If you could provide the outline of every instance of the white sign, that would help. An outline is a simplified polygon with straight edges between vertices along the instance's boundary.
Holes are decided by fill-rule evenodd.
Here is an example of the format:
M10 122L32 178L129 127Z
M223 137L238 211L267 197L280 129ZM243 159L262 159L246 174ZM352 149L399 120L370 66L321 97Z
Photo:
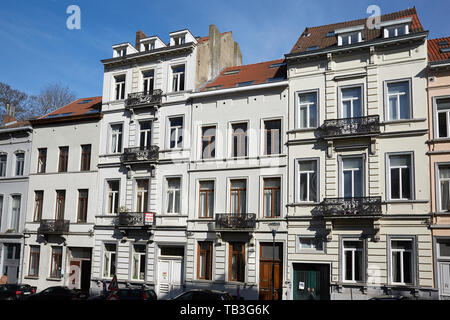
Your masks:
M143 222L147 225L151 225L153 224L154 214L153 212L148 212L146 213L145 214L145 222Z
M303 282L299 282L299 290L304 290L305 287L305 283Z

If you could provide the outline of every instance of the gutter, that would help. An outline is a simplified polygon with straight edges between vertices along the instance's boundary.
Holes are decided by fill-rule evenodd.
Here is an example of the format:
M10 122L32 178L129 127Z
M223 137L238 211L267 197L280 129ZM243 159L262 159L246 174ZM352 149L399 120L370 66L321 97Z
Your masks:
M11 128L0 129L0 133L5 133L17 131L30 130L32 130L32 126L28 125L28 126L17 127Z
M208 91L202 92L194 93L189 96L189 98L198 98L211 96L224 94L240 92L247 91L263 89L276 87L287 86L288 86L288 82L289 81L285 80L280 82L261 84L248 86L231 88L215 90Z
M428 65L430 69L437 68L445 67L450 66L450 60L442 60L444 61L430 62Z

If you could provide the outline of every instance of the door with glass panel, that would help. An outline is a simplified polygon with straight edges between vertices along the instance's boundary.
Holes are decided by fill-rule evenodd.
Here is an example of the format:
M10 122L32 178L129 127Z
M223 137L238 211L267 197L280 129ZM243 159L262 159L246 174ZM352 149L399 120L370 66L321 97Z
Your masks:
M230 199L230 216L240 216L246 212L246 180L231 180Z
M152 122L150 121L142 121L144 122L140 122L140 145L139 145L141 150L149 149L151 145L151 138Z
M363 197L365 192L364 182L363 163L363 157L353 157L351 158L343 158L341 165L341 181L340 196L347 199L354 198Z
M147 212L148 208L148 188L149 182L146 178L141 180L137 180L136 183L137 192L136 193L136 212L143 213L143 212Z
M362 103L362 87L358 87L346 88L341 88L341 105L340 118L355 118L363 116Z

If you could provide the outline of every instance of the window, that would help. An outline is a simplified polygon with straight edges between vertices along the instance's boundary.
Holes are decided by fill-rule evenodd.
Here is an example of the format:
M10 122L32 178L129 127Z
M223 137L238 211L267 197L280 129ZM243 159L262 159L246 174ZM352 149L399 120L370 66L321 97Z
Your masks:
M174 118L170 118L169 121L169 149L181 149L183 146L183 117L176 117Z
M67 172L68 168L68 157L69 147L65 146L66 147L59 147L59 163L58 172Z
M389 194L391 200L409 200L413 199L413 195L412 158L412 154L407 154L403 155L389 155L389 182L390 190Z
M154 88L154 70L148 70L150 71L145 71L141 74L143 74L143 90L144 94L150 94L153 92Z
M386 27L384 30L384 37L387 38L395 37L404 35L409 34L409 26L407 25L398 25L400 26Z
M437 241L438 248L437 253L437 257L442 258L450 258L450 241L448 240L441 239Z
M58 220L62 220L64 219L65 201L65 190L57 190L56 192L57 196L56 201L56 207L55 218Z
M269 218L280 217L280 209L281 205L280 200L280 178L268 178L264 180L263 203L264 209L264 217Z
M145 280L146 258L146 246L144 245L133 245L133 251L132 272L132 279L135 280Z
M52 247L51 266L50 277L53 278L61 278L62 274L61 272L62 262L62 247Z
M20 153L16 153L16 170L15 175L18 176L23 176L24 170L24 163L25 153L21 152Z
M180 45L185 43L185 36L183 35L184 36L174 37L174 44L176 45Z
M318 111L317 102L318 98L317 96L317 92L310 92L306 93L300 93L298 96L298 102L297 125L298 129L304 129L313 128L317 127Z
M38 149L38 164L37 173L45 173L46 171L46 164L47 148L42 148Z
M264 155L281 154L281 120L273 120L269 121L264 121Z
M39 271L39 265L40 251L40 247L38 246L30 246L30 253L29 268L28 275L34 277L38 277Z
M232 147L232 157L240 157L247 156L248 152L247 153L248 146L247 127L247 123L237 123L231 125L232 129L232 143L231 149Z
M19 195L13 195L12 198L12 213L10 227L14 232L19 232L20 211L21 209L21 196Z
M345 45L354 44L362 41L362 36L361 32L356 32L358 33L353 33L341 35L338 38L338 45Z
M140 131L139 133L140 137L140 144L141 150L148 149L151 145L152 134L151 136L152 129L152 122L150 121L142 121L139 123Z
M446 98L448 99L436 99L436 107L437 117L436 115L437 125L436 131L438 139L439 138L449 138L450 136L450 98Z
M90 170L91 152L91 146L90 144L88 145L81 145L81 166L80 170L83 171L88 171Z
M215 145L216 131L216 127L214 126L209 126L205 127L202 127L202 153L201 157L202 159L215 158Z
M362 109L362 86L347 88L341 88L340 91L341 106L340 115L341 118L353 118L362 117L363 112Z
M125 75L121 75L119 76L115 76L115 100L121 100L125 99L125 80L126 76Z
M199 184L199 218L209 218L213 217L214 211L214 181L201 181Z
M125 48L118 48L120 49L116 49L117 55L118 57L122 57L126 55L126 53L127 49Z
M88 202L88 190L86 189L82 189L78 190L79 195L78 198L78 222L83 222L84 224L87 220Z
M362 240L343 240L343 270L343 280L350 282L360 282L364 281L364 244Z
M350 157L348 158L343 158L341 164L341 190L340 188L341 197L348 198L352 198L363 197L365 188L364 187L363 159L362 157Z
M439 185L439 205L438 210L441 212L446 212L450 211L450 165L440 165L439 167L438 165Z
M39 222L41 220L42 216L43 202L44 192L42 191L35 191L35 195L34 214L34 220L35 222Z
M318 160L300 160L297 164L298 175L297 190L297 201L302 202L318 202L318 183L319 179L318 174Z
M113 214L118 213L119 201L119 181L117 180L112 180L114 181L109 181L107 182L108 186L107 205L107 213Z
M3 210L3 204L4 196L2 195L0 195L0 230L1 230Z
M138 179L140 180L136 180L136 189L137 187L136 194L136 212L147 212L148 208L148 186L149 182L148 179Z
M103 277L106 278L112 278L116 273L116 244L111 244L105 243L104 246L103 267Z
M181 193L181 179L179 178L167 178L167 209L167 213L180 213L181 209L180 207L181 197L180 199Z
M122 151L122 124L114 124L116 125L111 125L111 153L115 154L116 153L121 153Z
M391 272L391 280L392 284L401 284L399 285L412 284L413 282L413 275L414 271L413 260L413 240L409 239L390 239L390 254L391 266L390 264Z
M244 282L245 280L245 243L230 242L229 245L229 281L233 281Z
M398 82L391 82L387 83L387 101L388 111L387 109L388 116L388 120L396 120L407 119L411 118L411 110L410 87L410 81L400 81Z
M185 66L183 65L181 66L172 67L172 91L175 92L181 91L185 90Z
M211 280L212 278L212 242L199 242L198 244L198 248L197 271L197 278L200 279L207 280Z
M324 244L323 240L320 239L312 236L298 236L297 239L297 252L309 251L309 252L313 251L322 252L324 251Z
M5 244L6 254L6 259L11 260L16 260L20 259L20 253L21 245L19 244Z
M240 216L241 213L245 213L246 211L246 181L244 180L231 180L230 199L230 214L234 216Z
M1 177L5 177L6 173L7 159L7 155L3 154L1 155L0 156L0 175Z

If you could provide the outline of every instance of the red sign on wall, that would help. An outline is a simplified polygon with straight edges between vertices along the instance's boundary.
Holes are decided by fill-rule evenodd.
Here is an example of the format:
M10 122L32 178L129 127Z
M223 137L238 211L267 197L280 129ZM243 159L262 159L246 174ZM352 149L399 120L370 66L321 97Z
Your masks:
M154 213L152 212L149 212L145 213L145 218L144 223L147 225L152 225L153 223L154 217Z

